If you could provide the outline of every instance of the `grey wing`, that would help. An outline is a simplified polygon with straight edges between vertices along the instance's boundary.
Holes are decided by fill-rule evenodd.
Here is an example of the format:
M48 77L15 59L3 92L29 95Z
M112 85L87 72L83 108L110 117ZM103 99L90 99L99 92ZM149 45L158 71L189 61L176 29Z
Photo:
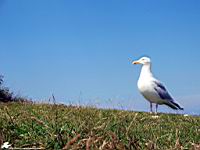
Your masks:
M163 99L173 101L173 99L168 92L162 83L158 81L154 81L155 85L155 87L154 88L157 93L161 99Z
M165 104L174 109L179 109L183 110L183 108L175 101L174 100L170 95L162 83L158 81L154 81L155 85L155 86L154 88L157 93L161 99L166 100L166 103Z

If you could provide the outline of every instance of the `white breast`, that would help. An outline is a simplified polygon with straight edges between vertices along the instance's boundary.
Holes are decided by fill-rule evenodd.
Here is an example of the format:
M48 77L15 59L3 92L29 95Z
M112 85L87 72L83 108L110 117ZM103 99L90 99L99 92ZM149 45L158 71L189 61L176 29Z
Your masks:
M150 70L150 69L144 67L146 66L143 66L138 82L138 88L141 94L149 101L153 103L155 103L162 104L163 102L163 101L156 92L153 85L154 83L153 81L155 80Z

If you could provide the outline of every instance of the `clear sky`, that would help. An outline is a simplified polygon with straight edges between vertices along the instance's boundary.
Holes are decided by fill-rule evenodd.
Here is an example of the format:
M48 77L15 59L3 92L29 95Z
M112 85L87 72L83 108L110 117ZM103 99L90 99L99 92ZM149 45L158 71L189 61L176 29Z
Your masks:
M137 87L137 81L140 71L140 67L131 65L130 60L138 59L141 56L146 55L151 57L153 64L153 72L167 87L172 95L185 107L186 112L195 113L200 113L200 49L200 0L161 0L163 1L152 0L86 0L0 0L0 74L5 75L5 85L11 88L16 93L32 98L38 101L48 99L53 92L56 97L57 101L66 103L94 105L101 107L130 109L133 110L149 110L149 105L138 92ZM165 106L161 110L170 111Z

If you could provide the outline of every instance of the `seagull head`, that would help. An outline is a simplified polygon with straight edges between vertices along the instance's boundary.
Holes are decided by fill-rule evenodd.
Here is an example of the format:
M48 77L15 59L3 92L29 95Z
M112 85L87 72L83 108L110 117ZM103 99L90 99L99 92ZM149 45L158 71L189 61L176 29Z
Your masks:
M146 57L143 57L139 59L140 60L134 61L131 63L133 64L139 64L146 65L151 63L151 62L150 58Z

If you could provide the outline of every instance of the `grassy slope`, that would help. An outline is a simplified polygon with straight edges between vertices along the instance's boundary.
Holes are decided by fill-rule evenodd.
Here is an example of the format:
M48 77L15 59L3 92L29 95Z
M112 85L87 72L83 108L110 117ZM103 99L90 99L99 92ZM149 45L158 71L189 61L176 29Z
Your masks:
M60 149L64 147L74 149L138 149L173 149L173 148L177 149L181 147L188 148L195 147L191 144L200 142L200 117L190 117L192 116L185 117L181 115L175 115L159 114L159 118L153 118L151 114L147 113L130 112L113 110L102 110L91 108L82 108L43 104L27 104L12 103L8 104L0 104L0 134L2 139L11 143L13 147L42 147L52 149Z

